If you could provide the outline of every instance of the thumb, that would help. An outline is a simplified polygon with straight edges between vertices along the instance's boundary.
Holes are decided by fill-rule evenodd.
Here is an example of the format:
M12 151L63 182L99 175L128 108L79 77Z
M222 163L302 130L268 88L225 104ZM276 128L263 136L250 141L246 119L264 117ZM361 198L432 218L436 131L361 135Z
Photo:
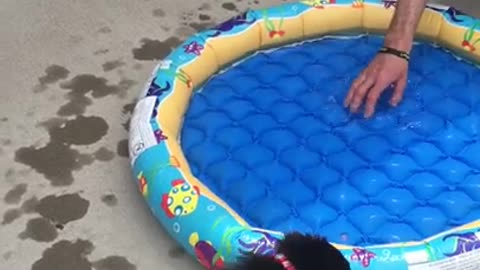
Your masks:
M404 75L396 82L393 95L390 101L390 104L393 106L397 106L403 97L403 94L406 87L407 81L407 77L408 76Z

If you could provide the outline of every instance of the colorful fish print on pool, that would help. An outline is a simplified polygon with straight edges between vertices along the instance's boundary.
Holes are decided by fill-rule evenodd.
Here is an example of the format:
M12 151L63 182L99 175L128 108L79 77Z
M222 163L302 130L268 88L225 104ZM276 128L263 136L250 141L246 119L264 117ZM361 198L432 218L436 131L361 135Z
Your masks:
M282 16L279 21L277 27L270 19L268 15L268 11L264 9L263 14L263 18L266 30L267 30L269 38L273 39L274 38L279 38L284 36L285 35L285 31L283 29L284 17Z
M468 29L467 30L464 35L464 39L461 44L464 49L471 52L474 52L476 49L475 45L479 42L480 42L480 38L478 38L475 40L473 40L473 35L474 37L476 27L480 26L479 22L477 22Z
M352 7L355 8L363 8L364 6L364 0L354 0L352 3Z
M443 254L448 257L452 257L475 250L480 249L480 230L475 233L476 232L458 233L449 234L445 236L444 235L443 241L453 238L455 239L455 250L452 252Z
M371 260L375 258L376 256L376 254L367 250L368 249L358 248L353 248L353 254L352 254L350 259L353 261L360 262L363 267L366 268L370 266Z
M148 178L153 179L158 172L159 170L164 169L170 167L176 167L176 168L180 167L180 164L177 158L173 156L171 156L168 161L167 163L156 165L153 169L148 172ZM137 179L138 187L140 191L144 197L148 197L149 194L147 177L143 171L142 171L137 175Z
M148 184L146 179L142 172L140 172L137 176L138 183L139 189L143 196L146 197L148 196Z
M260 236L260 238L252 236L247 239L239 239L239 246L240 244L239 252L246 255L252 253L257 255L270 256L276 255L275 254L276 247L278 243L278 239L265 232L260 231L256 230L251 231Z
M183 216L191 214L197 207L199 199L200 194L199 187L191 185L182 179L178 179L171 182L172 187L168 194L164 194L162 197L161 207L164 212L168 218L171 218Z
M224 22L218 25L211 29L209 30L214 31L216 31L214 33L209 35L209 37L216 37L222 34L223 33L231 31L231 30L237 26L245 25L249 25L253 24L256 20L257 19L253 18L249 21L247 18L248 11L247 11Z
M305 1L301 1L301 3L311 6L317 9L324 9L324 5L328 4L332 4L336 3L336 0L303 0Z
M220 253L216 250L210 242L206 241L200 240L198 233L195 232L190 235L189 240L190 244L193 248L197 259L201 265L210 270L220 270L224 268L224 260Z

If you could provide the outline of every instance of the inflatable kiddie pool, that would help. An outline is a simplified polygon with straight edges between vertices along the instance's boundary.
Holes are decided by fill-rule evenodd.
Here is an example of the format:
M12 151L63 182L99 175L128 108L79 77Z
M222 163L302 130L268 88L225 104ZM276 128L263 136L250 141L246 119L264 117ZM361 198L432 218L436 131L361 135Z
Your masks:
M285 232L298 231L323 235L337 247L351 263L352 269L445 269L442 265L451 264L449 269L479 269L480 247L480 70L473 64L479 60L477 20L450 7L427 6L418 28L418 39L411 54L409 81L404 99L396 109L387 106L388 93L380 101L377 112L371 120L350 114L341 104L352 81L379 49L382 41L378 34L386 29L395 8L394 1L337 1L333 4L326 1L306 1L246 12L219 25L190 37L157 66L140 97L132 118L129 144L131 163L140 190L154 215L172 236L206 268L217 269L248 252L269 255L274 254L276 244Z

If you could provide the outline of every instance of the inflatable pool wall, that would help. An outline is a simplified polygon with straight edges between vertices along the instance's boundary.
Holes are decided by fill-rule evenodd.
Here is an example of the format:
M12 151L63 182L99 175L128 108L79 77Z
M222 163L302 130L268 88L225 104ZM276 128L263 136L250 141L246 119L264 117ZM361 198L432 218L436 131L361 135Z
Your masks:
M247 11L215 27L194 35L186 40L156 67L140 96L132 117L129 149L134 178L140 191L157 219L178 242L207 269L222 269L224 264L234 261L238 255L250 252L261 254L273 254L277 241L283 237L282 233L253 228L191 173L189 166L179 144L179 134L183 117L194 89L198 89L209 77L223 67L257 50L330 34L353 32L359 34L367 32L385 32L395 8L395 1L332 0L328 1L308 0L297 3L284 4L266 9ZM418 242L410 242L376 246L358 247L335 244L351 263L352 269L394 270L419 269L442 269L435 265L460 263L462 269L469 265L480 265L480 220ZM480 57L479 42L480 38L478 20L450 7L433 5L426 8L418 28L418 36L443 45L472 61L478 61Z

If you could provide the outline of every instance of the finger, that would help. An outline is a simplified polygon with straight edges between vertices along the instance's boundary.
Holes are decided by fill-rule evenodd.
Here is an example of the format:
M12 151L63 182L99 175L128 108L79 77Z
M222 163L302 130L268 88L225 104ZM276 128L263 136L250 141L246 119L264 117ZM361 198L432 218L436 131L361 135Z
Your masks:
M397 106L398 104L401 100L403 96L404 91L406 87L407 81L407 76L403 76L402 78L397 81L394 90L394 92L390 101L390 104L393 106Z
M362 84L358 87L352 99L353 99L350 106L350 111L353 113L357 112L359 108L363 102L366 94L374 84L375 80L370 77L366 77L366 78Z
M376 105L380 96L388 86L390 84L388 83L384 83L380 81L377 81L372 88L371 88L367 97L364 116L366 118L370 118L375 112Z
M348 107L351 103L353 97L355 93L357 88L364 82L366 75L365 77L365 72L363 71L352 84L347 95L347 96L344 101L344 107Z

